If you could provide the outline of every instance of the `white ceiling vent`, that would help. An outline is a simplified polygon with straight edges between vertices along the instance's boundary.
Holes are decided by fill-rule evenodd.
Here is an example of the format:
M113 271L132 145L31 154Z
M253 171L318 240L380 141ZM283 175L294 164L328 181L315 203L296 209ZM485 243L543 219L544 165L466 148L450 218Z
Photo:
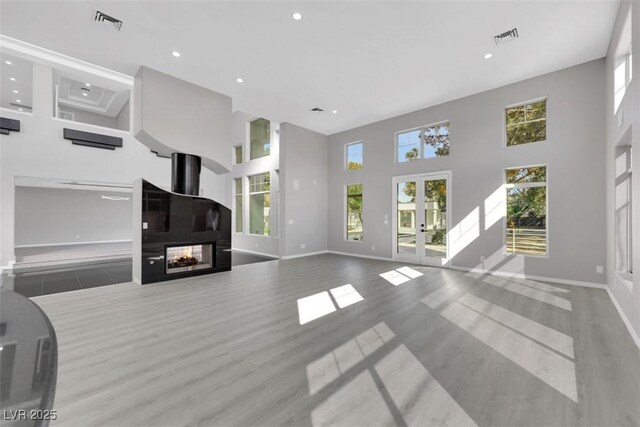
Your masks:
M122 21L115 18L100 11L96 11L96 13L94 19L95 22L104 23L114 28L118 31L120 31L122 25Z
M514 28L510 30L494 36L494 40L497 46L507 43L516 39L519 37L517 28Z

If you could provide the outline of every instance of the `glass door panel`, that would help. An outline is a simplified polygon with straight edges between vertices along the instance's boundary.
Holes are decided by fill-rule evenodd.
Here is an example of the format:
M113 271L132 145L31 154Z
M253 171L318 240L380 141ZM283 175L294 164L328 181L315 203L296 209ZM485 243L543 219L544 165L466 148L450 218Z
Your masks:
M397 217L396 242L396 254L417 255L417 229L416 224L417 220L416 215L416 195L417 181L406 181L397 183L396 194L396 213Z
M424 253L426 257L435 258L447 258L447 179L425 179L424 184L424 195L425 204L424 208L425 240Z

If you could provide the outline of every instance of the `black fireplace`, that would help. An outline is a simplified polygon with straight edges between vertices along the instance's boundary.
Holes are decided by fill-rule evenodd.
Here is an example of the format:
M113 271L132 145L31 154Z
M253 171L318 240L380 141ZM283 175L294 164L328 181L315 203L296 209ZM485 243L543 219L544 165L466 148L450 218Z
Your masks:
M166 274L170 274L186 272L204 269L209 269L214 267L215 260L214 253L214 247L215 243L193 244L188 244L176 246L165 246L165 270Z
M231 270L231 210L216 201L197 196L199 189L200 157L176 153L172 157L172 192L161 189L146 181L142 180L142 258L140 275L142 284Z

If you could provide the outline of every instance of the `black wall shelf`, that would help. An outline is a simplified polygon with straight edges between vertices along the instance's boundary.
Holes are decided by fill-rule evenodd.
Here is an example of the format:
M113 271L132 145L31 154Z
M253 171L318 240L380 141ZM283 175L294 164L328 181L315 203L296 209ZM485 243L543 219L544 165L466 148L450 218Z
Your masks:
M21 124L19 120L11 119L3 117L0 117L0 134L9 135L11 131L20 132Z
M114 150L119 147L123 147L123 140L122 138L99 134L80 131L67 128L63 128L63 137L66 139L71 140L73 144L86 146L96 148Z

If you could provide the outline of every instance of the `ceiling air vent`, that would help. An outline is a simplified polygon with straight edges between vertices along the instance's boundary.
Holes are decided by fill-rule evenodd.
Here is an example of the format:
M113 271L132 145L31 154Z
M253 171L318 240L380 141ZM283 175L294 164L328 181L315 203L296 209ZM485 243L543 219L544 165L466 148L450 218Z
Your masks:
M122 21L115 18L100 11L96 11L95 17L94 20L95 22L99 22L107 24L113 27L118 31L120 31L122 25Z
M517 28L513 28L513 29L494 36L494 40L496 44L497 45L501 45L514 40L518 38L519 37Z
M324 109L323 109L319 107L315 107L310 110L310 111L315 112L324 112Z

